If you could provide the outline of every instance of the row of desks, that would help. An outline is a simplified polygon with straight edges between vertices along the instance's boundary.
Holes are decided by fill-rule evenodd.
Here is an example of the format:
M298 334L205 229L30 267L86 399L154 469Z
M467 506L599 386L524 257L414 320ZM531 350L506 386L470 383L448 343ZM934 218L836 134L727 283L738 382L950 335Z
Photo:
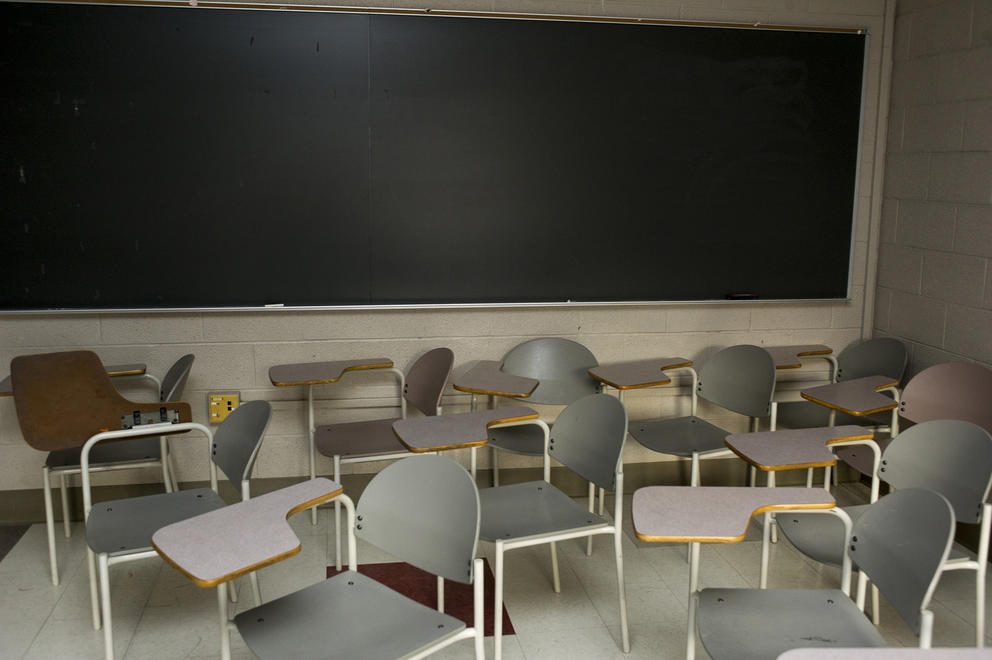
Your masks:
M881 375L804 389L800 393L803 398L857 417L894 409L897 401L879 392L896 386L897 382ZM671 383L670 371L693 366L693 361L680 357L662 357L597 366L589 370L589 375L601 383L622 392L627 390L663 386ZM390 358L375 358L278 365L270 368L269 375L271 383L278 387L308 386L336 383L348 372L392 368L395 364ZM499 361L485 360L478 362L452 382L453 388L458 391L472 394L527 399L539 385L538 380L502 372ZM814 357L831 359L836 374L836 364L832 357L832 349L822 345L800 345L768 348L777 369L795 369L801 367L803 358ZM310 396L309 416L311 432L313 425L312 396Z
M155 533L154 546L167 560L201 586L215 586L298 553L300 543L285 521L289 514L337 497L344 491L339 484L320 478L215 511L203 517L178 523ZM636 536L647 542L679 542L691 544L689 599L698 587L699 543L731 543L743 540L752 517L764 513L767 536L771 512L786 510L829 510L837 504L827 489L654 486L636 490L631 506ZM856 425L831 428L730 435L725 442L729 448L746 461L772 475L778 470L835 465L830 445L871 439L872 433ZM488 427L525 423L538 420L538 413L527 406L513 406L457 414L397 420L392 426L397 437L414 454L485 446ZM857 416L894 409L898 402L879 391L896 386L889 378L871 377L802 390L802 398ZM277 386L308 386L310 433L313 429L312 386L337 382L348 372L395 368L389 358L366 359L281 365L270 368L270 381ZM670 385L670 371L693 366L691 361L675 356L597 366L588 372L596 380L619 391ZM540 383L536 380L505 374L497 361L480 361L452 384L456 390L468 393L527 399ZM777 369L799 368L802 358L831 356L826 346L793 346L770 349ZM145 364L107 366L109 376L145 375ZM0 396L12 394L9 377L0 382ZM688 630L687 656L695 645L694 631ZM207 528L232 530L232 534L202 533ZM241 523L252 519L250 527Z
M285 520L291 513L334 498L344 492L338 483L319 478L164 528L155 534L154 545L166 560L201 586L215 586L298 553L300 543ZM655 486L636 490L631 507L636 536L647 542L677 542L690 544L689 588L690 604L699 582L699 543L735 543L744 539L752 517L764 514L766 539L772 511L828 510L837 505L829 490L817 488L766 488ZM483 446L490 426L538 420L538 413L529 407L515 406L455 414L399 420L392 425L397 437L413 452L420 453ZM779 448L796 442L810 452L817 466L832 462L828 444L872 436L859 427L841 427L804 432L781 432L792 437L779 434ZM740 454L752 450L760 463L773 464L777 460L782 469L807 465L784 465L797 459L795 454L773 459L770 432L727 437L727 445ZM695 647L695 632L688 629L687 658L691 658ZM767 553L762 556L762 572L767 571ZM231 529L231 533L216 534L216 529Z

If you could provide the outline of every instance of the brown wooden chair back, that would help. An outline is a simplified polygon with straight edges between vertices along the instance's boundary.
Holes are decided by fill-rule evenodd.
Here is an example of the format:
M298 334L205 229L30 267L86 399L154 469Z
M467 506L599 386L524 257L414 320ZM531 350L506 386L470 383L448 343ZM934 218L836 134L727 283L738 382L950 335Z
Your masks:
M130 415L135 411L155 413L164 405L168 410L179 410L179 422L192 421L190 407L185 403L171 402L138 403L126 399L115 389L99 357L92 351L80 350L15 357L11 363L11 380L16 410L23 437L30 447L43 451L51 451L80 447L92 436L102 431L122 429L122 416Z

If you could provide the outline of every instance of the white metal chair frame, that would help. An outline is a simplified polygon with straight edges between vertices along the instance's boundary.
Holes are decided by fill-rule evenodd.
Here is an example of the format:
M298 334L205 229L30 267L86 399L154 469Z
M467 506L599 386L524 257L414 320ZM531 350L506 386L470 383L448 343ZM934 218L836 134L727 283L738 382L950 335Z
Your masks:
M953 539L953 531L947 539L943 552L943 559L930 580L920 606L919 648L928 649L932 647L933 613L929 608L932 598L945 564ZM854 527L848 514L838 507L827 510L806 510L801 513L825 513L835 515L842 521L844 528L843 543L842 576L840 590L845 596L849 596L852 564L848 549L853 549L852 542ZM696 611L700 595L696 578L690 578L694 594L689 603L689 624L686 659L693 660L695 652L696 624ZM859 570L855 606L864 613L866 595L869 578L865 572ZM941 496L948 508L953 526L953 513L947 500ZM695 561L698 562L698 544L692 544L697 546L694 550Z
M880 482L878 475L882 454L880 447L874 440L852 440L832 443L829 448L834 451L847 447L858 446L866 446L873 454L873 472L874 476L871 483L869 504L878 500L880 488ZM767 588L770 549L769 543L778 543L778 526L775 518L776 514L769 512L764 514L766 532L763 538L759 582L759 588L763 589ZM824 474L823 488L829 491L831 480L831 466L826 466ZM772 488L776 486L776 471L768 471L766 479L766 487ZM807 488L813 488L812 477L813 468L807 468ZM873 602L873 616L877 615L877 602ZM873 592L873 597L877 597L877 592Z
M371 456L351 457L333 456L333 480L341 484L341 465L346 464L401 459L411 454L407 451ZM317 428L315 421L313 402L313 385L307 385L310 465L310 479L316 478L316 455L315 436ZM389 368L375 369L374 373L390 372L397 378L401 413L399 418L406 419L408 415L408 403L405 395L406 389L406 375L404 371L394 366ZM340 514L342 505L340 500L334 499L335 547L335 568L341 571L342 565L341 554L341 525ZM311 510L311 525L317 525L317 507L313 506ZM472 451L473 478L475 475L475 447ZM442 408L439 404L436 409L436 415L442 415ZM359 370L354 373L360 373L364 370ZM346 370L345 374L352 372Z
M690 567L689 590L690 594L687 630L686 660L695 659L696 635L696 611L698 603L699 583L700 542L689 542L689 561ZM803 509L802 513L833 515L841 520L845 530L845 547L847 547L852 531L852 520L839 506L829 509ZM770 537L771 513L766 511L763 515L762 572L762 583L760 588L764 590L768 563L768 542ZM845 551L842 571L841 590L845 595L849 595L850 578L852 570L850 558ZM859 580L858 605L863 612L864 602L863 587ZM788 513L786 509L779 513Z
M71 532L67 488L67 477L82 473L82 465L73 465L51 468L47 464L42 467L45 514L52 582L56 587L59 582L54 526L54 515L51 488L51 477L56 474L59 478L60 498L64 537L71 538ZM178 489L175 466L170 452L167 436L160 437L159 457L129 461L120 461L96 465L89 468L90 472L100 472L147 467L161 467L165 492L172 492ZM122 378L140 378L149 380L155 385L157 392L161 393L161 381L152 374L146 373L139 376L126 376Z
M235 622L231 620L228 604L229 596L228 581L217 584L217 597L219 616L219 626L221 642L221 660L231 660L231 632L238 630ZM355 517L355 509L353 501L346 495L342 493L336 497L334 501L340 501L346 511L346 520L348 527L348 570L357 570L357 545L354 533ZM477 598L481 599L481 593ZM258 598L257 603L262 602ZM423 657L424 654L415 657ZM215 469L212 474L216 475Z
M688 371L691 377L690 402L690 409L689 416L697 417L698 403L698 373L693 366L688 366L677 369ZM690 463L690 486L700 486L700 462L701 458L699 452L693 452ZM776 431L777 417L778 401L770 399L769 431ZM735 455L731 450L727 449L707 453L705 458L722 458ZM755 417L749 417L749 430L753 432L758 430L760 419ZM754 468L751 468L751 485L754 485Z
M510 540L494 539L494 576L495 580L494 597L494 659L502 659L502 630L504 555L509 550L549 543L552 563L553 586L555 594L561 592L556 542L583 537L588 537L587 555L591 553L592 536L607 534L613 535L617 568L622 646L624 653L629 653L630 648L623 569L622 530L623 461L621 452L615 469L616 491L617 495L614 499L613 523L597 526L518 538ZM550 480L550 430L546 423L540 420L526 422L544 427L543 480L553 489ZM594 483L590 482L588 512L594 512ZM623 437L627 433L625 422Z
M992 535L992 504L986 502L981 505L979 531L978 550L974 559L964 556L945 560L933 583L937 585L942 572L954 570L974 570L976 574L976 648L983 648L985 640L985 599L989 552L989 545ZM878 501L880 492L882 452L875 441L853 441L831 445L832 450L849 446L864 445L873 451L873 473L868 504L873 504ZM760 588L764 589L767 585L768 561L767 539L763 539ZM877 626L880 622L880 606L878 589L872 584L872 621ZM774 472L769 472L769 486L774 486ZM893 423L897 430L898 416L893 410ZM824 487L828 488L830 472L826 473ZM859 582L866 577L859 571ZM841 583L846 586L846 581Z
M317 426L315 421L313 389L316 385L307 385L308 407L308 430L310 469L310 479L316 478L316 459L315 436ZM400 393L401 418L407 418L407 401L402 395L405 385L405 373L397 367L390 367L371 370L376 374L388 372L396 376ZM370 460L366 458L346 459L335 461L334 467L335 471L334 480L340 483L340 467L341 463L364 462ZM312 507L311 512L311 521L313 525L317 525L317 507ZM398 454L394 456L382 456L382 460L390 458L401 458L409 454ZM352 373L359 374L367 370L345 371L342 377ZM340 506L337 499L335 499L336 516ZM338 533L338 547L340 547L340 537ZM380 460L379 456L374 460Z
M93 630L103 629L106 660L114 660L110 590L109 566L118 564L158 556L157 551L153 549L110 557L107 553L96 554L87 546L87 560L89 576ZM99 433L91 437L83 447L81 457L81 468L84 505L84 517L88 520L93 504L92 500L89 455L92 448L102 441L156 435L166 432L199 431L205 435L207 453L209 457L213 443L213 433L208 427L196 422L152 424ZM216 462L209 460L210 489L218 494L218 478ZM249 576L256 603L261 604L261 597L257 575L253 571ZM244 478L241 482L241 498L247 500L250 496L249 481ZM217 589L225 599L229 596L236 601L236 592L227 590L226 583Z
M474 621L472 626L467 626L456 633L452 633L422 648L405 658L423 658L464 639L472 639L474 643L474 653L476 660L484 660L484 561L476 556L471 562ZM356 508L354 502L346 495L342 493L334 499L339 499L346 512L348 555L347 571L357 571L356 529L360 530L362 526L361 517L356 518ZM230 660L230 632L237 628L237 622L229 621L227 583L222 581L218 586L217 596L223 660ZM470 552L473 556L477 551L479 512L478 495L475 494L475 520L474 537ZM442 591L439 597L437 611L444 613ZM239 615L250 619L254 616L251 611ZM443 578L438 574L438 588L443 587ZM408 457L409 461L422 460L422 456ZM473 483L471 487L473 493L477 493ZM375 544L374 539L368 542ZM432 460L448 460L435 458Z

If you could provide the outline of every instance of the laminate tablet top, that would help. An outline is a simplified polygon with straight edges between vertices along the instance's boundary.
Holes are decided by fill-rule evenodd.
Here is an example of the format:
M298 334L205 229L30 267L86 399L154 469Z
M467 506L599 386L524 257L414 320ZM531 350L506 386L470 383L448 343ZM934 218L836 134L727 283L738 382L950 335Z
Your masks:
M527 407L518 406L453 414L398 420L393 423L393 430L400 442L412 452L419 453L443 450L483 446L488 442L487 429L492 426L504 423L538 419L537 412Z
M114 377L125 376L144 375L147 370L146 365L142 363L132 363L128 364L106 365L106 370L109 376Z
M856 416L861 416L891 410L899 403L893 398L880 393L879 390L896 386L898 381L885 376L870 376L806 389L800 393L803 398L827 407Z
M841 442L873 439L873 432L856 425L842 426L735 434L729 435L725 441L726 445L741 458L750 464L764 471L772 471L831 466L836 465L836 457L829 446Z
M652 542L707 542L730 543L744 539L751 517L768 511L814 509L829 509L835 506L834 497L823 488L779 488L652 486L635 490L631 509L636 536L642 540Z
M269 368L269 378L274 386L293 386L322 384L338 382L345 373L351 371L394 367L393 361L388 358L380 358L355 359L321 362L302 363L278 365Z
M663 357L631 361L598 366L587 371L593 378L609 386L622 390L660 386L670 384L671 380L664 370L688 367L692 367L693 361L680 357Z
M160 528L152 537L152 545L165 560L201 587L214 586L297 554L300 549L300 541L286 520L290 515L340 495L344 490L336 482L319 477Z
M539 384L539 380L506 373L501 370L501 362L488 360L481 360L452 383L454 390L470 393L518 398L525 398L530 396Z
M832 348L824 345L790 345L788 346L766 347L766 351L772 356L776 369L789 369L800 368L802 365L801 357L812 357L829 355L833 353Z

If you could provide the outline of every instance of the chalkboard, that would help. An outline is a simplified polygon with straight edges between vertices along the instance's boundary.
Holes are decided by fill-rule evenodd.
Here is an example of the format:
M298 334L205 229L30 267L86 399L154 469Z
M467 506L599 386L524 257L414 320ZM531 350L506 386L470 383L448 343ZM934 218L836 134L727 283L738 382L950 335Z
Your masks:
M8 280L0 290L0 309L115 309L424 304L715 300L742 294L763 299L836 299L848 296L866 36L860 33L675 26L553 20L112 5L3 3L0 69L0 253Z

